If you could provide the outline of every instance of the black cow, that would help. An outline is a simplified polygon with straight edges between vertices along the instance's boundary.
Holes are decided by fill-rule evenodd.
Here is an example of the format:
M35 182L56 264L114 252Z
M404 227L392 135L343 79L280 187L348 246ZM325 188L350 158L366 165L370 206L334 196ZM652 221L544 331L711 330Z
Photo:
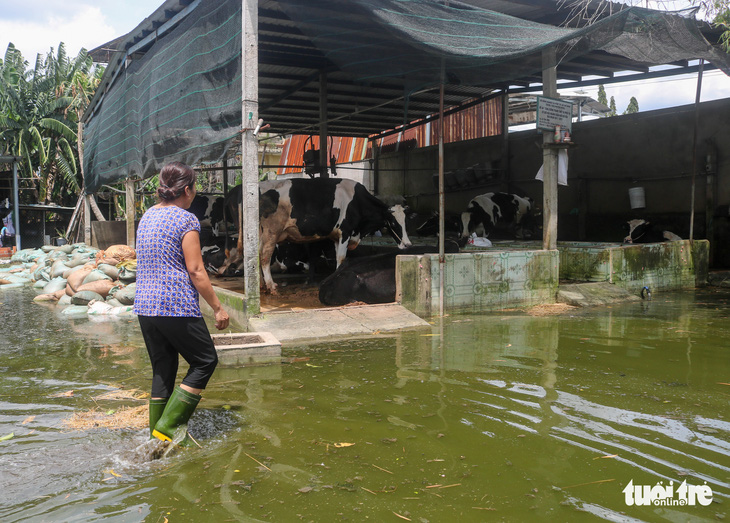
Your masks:
M310 267L310 255L308 245L293 243L288 241L277 244L271 259L271 268L272 272L289 273L299 273L308 272Z
M348 258L336 271L321 282L319 290L319 299L324 305L333 306L338 306L353 302L361 302L370 304L395 302L396 289L395 276L396 256L401 255L412 255L432 253L438 253L438 247L430 246L416 246L399 251L362 257ZM459 248L452 240L446 243L446 252L458 252Z
M416 229L416 233L420 236L433 236L438 235L439 229L439 213L434 211L431 216L427 219ZM462 235L462 229L463 227L461 215L456 213L448 213L447 211L444 223L445 227L445 233L447 236L452 235L459 237Z
M628 232L627 236L623 240L624 243L653 243L667 241L675 241L683 239L676 234L657 226L651 222L643 219L635 219L626 222L625 227Z
M401 249L411 246L405 227L405 213L401 205L395 205L389 208L369 192L362 184L348 179L326 178L314 178L259 182L260 263L266 287L270 293L276 294L276 285L271 277L270 264L276 244L286 240L298 243L308 243L328 238L336 243L337 267L344 261L348 249L354 249L363 237L385 227ZM239 230L239 247L225 263L232 263L242 256L241 234ZM237 185L232 201L241 207L242 189Z
M218 245L209 245L201 248L201 250L204 266L209 273L218 275L219 268L224 264L227 258L225 248ZM236 270L240 271L240 268L235 268L231 265L231 273L225 274L227 276L231 275L236 275Z

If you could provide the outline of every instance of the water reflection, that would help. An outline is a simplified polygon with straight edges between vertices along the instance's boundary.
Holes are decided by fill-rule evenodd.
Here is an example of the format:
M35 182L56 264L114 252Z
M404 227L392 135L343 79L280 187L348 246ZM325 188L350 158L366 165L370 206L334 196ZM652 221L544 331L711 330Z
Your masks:
M271 520L393 519L482 521L486 519L583 521L586 513L611 521L712 519L724 513L730 488L730 422L728 418L728 294L705 293L654 296L652 302L584 310L556 317L530 317L520 312L447 318L426 329L333 343L287 347L282 365L218 369L193 420L204 447L163 460L149 461L147 430L111 430L70 431L61 423L74 412L91 408L114 409L120 404L97 399L105 391L149 388L147 355L134 319L102 322L60 316L56 310L32 303L32 292L2 294L0 361L0 435L15 434L0 444L0 517L3 521L40 520ZM711 485L715 499L726 503L702 507L627 507L621 490L629 483L683 482ZM14 317L30 321L20 328Z

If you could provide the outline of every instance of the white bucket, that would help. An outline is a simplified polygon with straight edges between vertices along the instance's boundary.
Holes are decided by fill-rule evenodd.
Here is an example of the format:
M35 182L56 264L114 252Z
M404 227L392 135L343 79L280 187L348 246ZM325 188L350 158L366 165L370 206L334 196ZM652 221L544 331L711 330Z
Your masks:
M633 187L628 189L629 196L631 209L640 209L645 208L645 194L644 187Z

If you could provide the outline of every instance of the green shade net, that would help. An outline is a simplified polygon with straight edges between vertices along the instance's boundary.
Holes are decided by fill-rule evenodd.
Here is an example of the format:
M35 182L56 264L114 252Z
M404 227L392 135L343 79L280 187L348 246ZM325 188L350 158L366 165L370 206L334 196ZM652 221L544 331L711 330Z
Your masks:
M403 88L406 96L413 90L440 84L443 67L446 83L479 86L499 86L512 80L539 75L545 65L557 65L598 49L648 65L703 58L730 75L730 60L704 40L691 13L668 13L632 7L582 29L561 28L527 21L454 1L418 0L281 0L274 2L325 57L358 84L387 83ZM86 190L90 192L128 176L145 178L154 175L166 163L175 159L192 165L222 160L230 148L238 146L241 121L241 0L203 0L176 28L161 37L148 52L120 72L86 127L85 154ZM543 49L555 47L555 62L543 64ZM266 64L267 50L262 47L259 60Z
M649 65L653 65L688 59L706 58L730 75L728 56L715 50L701 35L691 11L669 13L637 8L628 8L593 25L579 29L562 28L528 21L454 1L384 0L352 0L348 2L334 2L323 0L280 0L279 5L325 55L341 69L353 74L357 80L364 83L397 79L415 87L438 85L443 64L447 83L480 86L492 86L540 73L543 68L542 51L550 46L556 49L556 61L545 65L553 66L599 49Z
M129 176L145 178L155 175L169 161L177 160L192 165L223 158L240 137L241 117L241 1L208 1L202 3L176 27L158 40L148 52L120 72L85 128L84 147L85 187L87 192L95 192L103 184L113 183Z

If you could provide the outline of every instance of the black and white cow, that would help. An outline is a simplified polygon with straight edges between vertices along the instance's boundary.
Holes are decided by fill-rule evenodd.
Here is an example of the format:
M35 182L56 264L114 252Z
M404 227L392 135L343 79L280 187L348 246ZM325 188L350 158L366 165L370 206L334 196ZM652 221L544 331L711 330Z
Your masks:
M398 255L411 255L433 253L438 253L438 247L432 246L414 246L400 251L346 259L344 263L332 274L322 281L319 288L319 299L324 305L333 306L339 306L354 302L361 302L370 304L395 302L396 294L396 280L395 275L396 259ZM445 244L446 252L458 252L459 248L454 241L450 241Z
M348 249L354 249L363 237L385 227L401 249L411 246L405 227L405 211L401 205L395 205L389 208L359 183L349 179L325 178L276 180L259 183L260 263L266 288L271 294L276 294L276 285L271 276L270 263L276 244L287 240L297 243L308 243L328 238L336 243L337 266L342 265ZM242 257L241 235L239 230L239 247L226 263L234 262L236 256ZM240 212L242 189L237 185L233 202L237 203Z
M209 194L197 193L188 210L188 211L194 214L198 219L202 228L211 228L213 236L220 236L224 234L226 225L224 213L224 197L216 194Z
M470 201L465 212L462 213L462 237L467 237L473 233L482 236L487 236L499 223L512 228L517 236L524 235L522 224L523 218L532 214L533 202L531 198L509 193L500 192L496 193L492 192L477 196Z
M439 229L439 213L434 211L430 217L417 227L416 234L420 236L433 236L438 235ZM456 213L446 213L444 224L445 226L445 233L447 236L452 235L458 237L462 235L463 224L461 215Z
M651 222L643 219L634 219L627 222L625 226L628 232L623 241L625 243L653 243L667 241L675 241L683 239L676 234L657 226Z

